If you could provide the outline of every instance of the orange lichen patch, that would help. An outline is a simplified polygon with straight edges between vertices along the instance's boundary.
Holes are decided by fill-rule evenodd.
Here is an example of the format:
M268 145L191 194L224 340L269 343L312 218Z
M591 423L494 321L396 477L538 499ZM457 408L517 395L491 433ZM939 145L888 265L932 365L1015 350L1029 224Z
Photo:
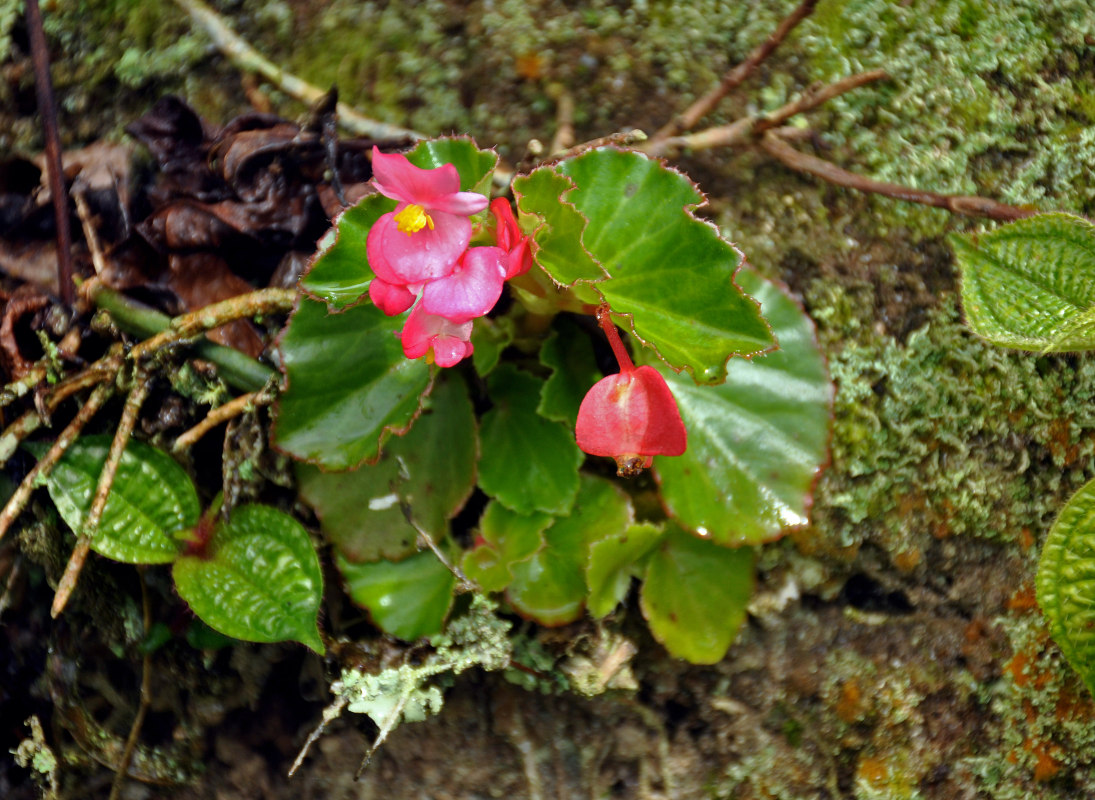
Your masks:
M840 696L835 705L834 710L837 716L847 724L852 724L863 718L866 708L861 688L853 678L841 684Z
M915 569L920 563L922 557L920 549L915 546L897 553L893 558L894 565L902 572L908 573Z
M1011 596L1007 602L1007 606L1008 610L1013 611L1025 612L1036 611L1038 607L1035 588L1032 583L1027 582L1021 585Z
M879 758L873 757L865 757L860 760L858 767L857 777L861 780L866 782L875 788L881 788L888 783L890 775L890 771L886 762Z
M1035 545L1035 537L1029 528L1024 527L1019 531L1018 541L1021 548L1026 551Z
M1020 688L1031 686L1035 689L1043 689L1053 676L1049 671L1037 668L1035 663L1036 655L1023 652L1018 652L1005 665L1004 670L1010 674L1016 686Z
M1079 457L1079 446L1071 442L1072 434L1072 427L1070 419L1058 417L1050 422L1048 426L1048 438L1046 445L1055 459L1061 459L1066 467L1071 464Z
M1035 761L1033 772L1033 778L1037 781L1042 782L1047 781L1057 775L1061 768L1061 763L1060 759L1063 753L1059 746L1028 737L1023 746L1034 755Z
M519 76L527 80L537 80L543 76L545 61L541 55L534 53L526 53L516 57L515 62L515 69Z

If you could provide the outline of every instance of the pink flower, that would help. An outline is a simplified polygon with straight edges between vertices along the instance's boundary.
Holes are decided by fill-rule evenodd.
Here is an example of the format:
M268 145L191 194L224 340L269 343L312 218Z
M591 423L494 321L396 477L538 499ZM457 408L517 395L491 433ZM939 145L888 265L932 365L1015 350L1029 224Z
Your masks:
M520 275L528 271L532 265L532 257L530 237L523 235L515 219L509 203L505 198L496 198L491 202L490 209L496 220L495 238L497 245L508 253L509 264L505 277L507 279Z
M473 347L470 342L473 325L471 321L458 324L443 317L424 312L421 302L410 312L400 336L405 356L410 359L416 359L426 355L428 362L433 362L442 367L450 367L473 353Z
M590 389L580 405L576 423L576 438L579 448L590 455L609 456L616 460L619 476L632 476L651 466L654 455L682 455L687 447L687 434L676 402L664 378L652 366L635 367L614 326L607 306L602 306L596 314L620 366L620 373L603 378Z
M674 398L664 379L652 366L642 366L605 377L590 389L580 406L576 426L576 438L580 449L589 454L616 458L620 475L633 474L651 465L653 456L659 454L674 456L683 454L687 447L687 434Z
M422 169L413 165L402 155L385 155L374 146L373 155L374 186L382 195L398 201L397 209L382 216L371 228L367 240L367 254L371 268L386 284L409 287L412 294L420 284L450 275L470 241L473 227L468 217L486 208L489 200L481 194L460 191L460 178L455 166L449 163L434 169Z
M508 260L506 252L500 248L487 246L470 248L464 253L456 267L449 276L431 281L424 286L422 297L423 312L444 317L455 323L463 323L486 314L499 299L506 276Z

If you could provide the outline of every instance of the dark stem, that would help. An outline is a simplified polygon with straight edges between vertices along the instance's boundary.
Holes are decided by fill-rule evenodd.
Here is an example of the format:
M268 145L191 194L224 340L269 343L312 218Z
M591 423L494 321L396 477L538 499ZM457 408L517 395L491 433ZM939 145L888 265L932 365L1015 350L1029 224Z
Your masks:
M601 305L597 311L597 320L604 332L619 364L621 373L627 373L635 370L634 365L626 348L622 342L618 332L611 318L611 309L606 305Z
M50 71L49 57L38 0L27 0L26 7L27 26L35 77L35 85L38 109L43 125L45 145L45 159L56 224L58 285L62 302L71 307L75 301L71 247L71 237L67 195L65 190L58 123Z

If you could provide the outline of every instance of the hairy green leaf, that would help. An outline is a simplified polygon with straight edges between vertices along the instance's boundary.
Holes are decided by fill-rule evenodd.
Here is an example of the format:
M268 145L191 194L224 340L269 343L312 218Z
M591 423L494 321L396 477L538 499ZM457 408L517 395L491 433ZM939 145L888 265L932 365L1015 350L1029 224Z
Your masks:
M1036 580L1037 598L1049 624L1051 634L1072 666L1080 674L1090 691L1095 692L1095 479L1078 490L1063 508L1051 529L1041 554Z
M364 198L356 205L343 212L335 219L333 229L320 243L320 249L307 272L301 277L300 286L305 292L327 303L332 311L341 310L363 298L374 275L368 263L366 244L368 231L381 216L395 208L395 201L374 193Z
M480 585L486 592L497 592L506 588L513 579L512 568L516 562L526 560L543 547L542 533L555 519L549 515L540 513L526 515L511 511L493 500L487 507L481 519L476 547L465 554L463 564L465 574Z
M186 472L167 454L136 440L130 440L123 454L98 528L91 543L92 549L109 558L127 563L144 564L171 563L183 547L182 532L196 524L201 511L195 487ZM106 435L82 436L68 449L47 480L47 486L61 516L73 531L80 533L113 438ZM38 456L44 454L45 445L26 445Z
M961 298L969 326L976 333L997 344L1034 351L1073 351L1095 349L1095 325L1092 320L1095 302L1095 226L1079 217L1057 213L1038 215L1002 226L988 233L950 236L962 277Z
M626 597L632 577L641 577L646 558L665 536L663 527L645 523L638 523L595 542L590 545L586 577L589 593L588 607L591 614L598 618L606 616Z
M269 506L248 505L235 508L228 523L218 522L205 555L183 555L173 565L173 574L179 594L205 623L224 634L247 641L262 642L298 641L321 655L325 649L318 631L316 619L323 592L323 582L319 562L307 533L295 519Z

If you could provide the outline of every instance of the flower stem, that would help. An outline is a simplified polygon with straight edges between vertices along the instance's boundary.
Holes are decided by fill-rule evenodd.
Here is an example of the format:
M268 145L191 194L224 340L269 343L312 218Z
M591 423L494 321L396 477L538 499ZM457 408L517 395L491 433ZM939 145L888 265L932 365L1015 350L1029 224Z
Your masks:
M596 312L597 320L604 331L615 356L619 364L621 373L628 373L636 369L627 351L611 318L611 311L608 305L601 305Z

